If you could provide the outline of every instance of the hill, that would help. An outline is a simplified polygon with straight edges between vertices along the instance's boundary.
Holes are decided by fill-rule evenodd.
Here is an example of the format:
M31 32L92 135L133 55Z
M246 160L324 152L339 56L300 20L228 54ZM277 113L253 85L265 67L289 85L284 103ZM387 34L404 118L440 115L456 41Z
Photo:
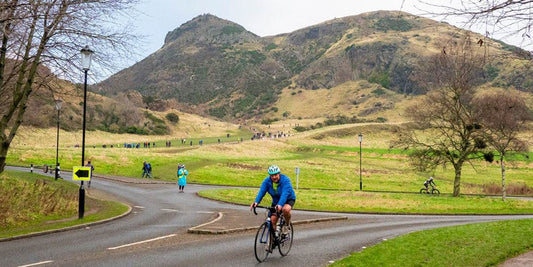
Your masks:
M142 95L144 105L151 109L175 108L205 116L212 116L226 120L234 120L269 117L299 118L298 112L275 114L280 108L294 105L286 95L313 95L312 90L340 88L336 89L339 98L347 100L343 105L354 107L342 109L339 113L350 116L369 116L374 119L376 111L395 108L393 104L402 99L393 94L414 95L426 92L411 76L418 62L431 54L438 53L450 42L466 34L485 40L482 48L492 55L509 54L520 49L442 23L401 12L377 11L328 21L289 33L275 36L259 37L239 25L209 14L199 16L168 33L162 48L138 63L119 72L96 86L95 91L111 97L134 91ZM483 78L486 83L502 87L514 87L525 92L533 92L533 70L527 67L526 60L514 59L507 57L488 67ZM374 107L355 108L359 105L352 92L371 87L378 92L390 92L387 99L373 101ZM321 112L306 113L306 117L322 117L330 114L320 108ZM325 103L322 95L317 93L312 103ZM361 97L367 99L368 93Z

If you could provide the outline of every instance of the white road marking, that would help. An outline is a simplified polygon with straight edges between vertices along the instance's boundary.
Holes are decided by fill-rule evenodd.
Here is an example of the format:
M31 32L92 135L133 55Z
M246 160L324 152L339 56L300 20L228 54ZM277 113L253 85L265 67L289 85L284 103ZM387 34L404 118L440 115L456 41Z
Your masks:
M137 242L123 245L115 247L111 247L107 249L109 250L113 250L125 247L132 246L136 245L150 242L154 241L171 237L176 236L176 234L170 234L172 235L163 236L147 240Z
M162 211L175 212L179 212L179 210L171 209L166 209L165 208L161 209Z
M34 266L50 263L54 262L50 260L46 261L44 261L30 264L17 266L20 267L25 267Z
M212 221L199 225L196 226L188 229L189 230L193 230L198 229L202 227L213 223L221 219L222 219L223 215L223 213L222 212L218 212L218 214L217 218Z
M215 212L210 211L197 211L197 213L202 214L211 214Z
M144 209L144 207L142 206L134 206L134 208Z

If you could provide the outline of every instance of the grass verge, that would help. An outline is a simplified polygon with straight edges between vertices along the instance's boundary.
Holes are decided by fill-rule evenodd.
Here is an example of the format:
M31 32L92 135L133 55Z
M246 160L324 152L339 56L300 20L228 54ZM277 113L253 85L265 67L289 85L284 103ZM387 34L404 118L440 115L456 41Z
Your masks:
M333 264L332 266L487 266L496 265L506 260L533 249L533 220L529 219L465 225L428 230L413 233L391 239L352 255ZM503 203L500 198L434 196L411 194L365 192L353 191L334 191L300 190L297 194L296 209L303 209L333 211L341 211L383 213L406 213L417 214L421 213L444 214L529 214L533 213L533 201L508 199ZM200 196L222 201L249 205L257 193L258 189L218 189L198 192ZM262 202L269 204L271 200L267 193Z
M297 209L342 212L385 213L420 214L533 214L533 201L513 199L508 199L504 202L499 198L472 196L452 197L448 195L442 195L438 196L417 194L372 192L350 191L316 190L298 190L297 195L297 201L295 207ZM199 192L199 195L207 198L241 204L250 204L254 199L259 189L218 189ZM270 203L270 200L265 198L262 203Z
M533 249L533 220L514 220L508 221L463 225L416 232L388 240L359 252L355 253L348 257L335 263L330 266L491 266L496 265L508 259Z
M86 197L86 215L81 220L77 218L78 185L62 180L54 181L54 178L32 173L12 171L4 171L0 176L0 191L2 200L0 204L1 213L0 218L0 238L6 238L38 232L58 229L98 221L117 216L124 213L129 209L126 205L115 202L95 199Z

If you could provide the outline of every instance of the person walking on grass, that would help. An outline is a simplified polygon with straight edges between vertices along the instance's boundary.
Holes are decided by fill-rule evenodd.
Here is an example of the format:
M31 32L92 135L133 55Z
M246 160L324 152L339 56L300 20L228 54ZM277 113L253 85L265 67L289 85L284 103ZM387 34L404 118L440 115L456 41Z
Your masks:
M151 164L144 161L142 170L143 170L142 178L152 178L152 169Z
M93 177L94 166L92 165L90 159L87 164L86 163L85 167L90 167L91 169L89 182L88 180L88 187L89 189L91 185L92 175Z
M149 162L146 164L147 172L147 178L153 178L152 175L152 167L150 163Z
M185 165L181 164L178 164L178 169L177 173L178 181L179 192L182 193L184 192L184 188L187 182L186 179L187 174L188 176L188 172L185 168Z

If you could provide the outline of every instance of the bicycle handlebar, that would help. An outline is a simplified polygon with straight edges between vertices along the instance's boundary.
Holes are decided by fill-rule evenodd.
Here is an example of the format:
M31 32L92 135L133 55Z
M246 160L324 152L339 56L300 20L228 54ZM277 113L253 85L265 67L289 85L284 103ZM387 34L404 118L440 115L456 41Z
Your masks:
M276 212L278 215L278 212L275 207L271 207L265 206L256 205L253 209L253 213L256 215L258 215L256 211L256 208L262 208L267 209L272 212Z

